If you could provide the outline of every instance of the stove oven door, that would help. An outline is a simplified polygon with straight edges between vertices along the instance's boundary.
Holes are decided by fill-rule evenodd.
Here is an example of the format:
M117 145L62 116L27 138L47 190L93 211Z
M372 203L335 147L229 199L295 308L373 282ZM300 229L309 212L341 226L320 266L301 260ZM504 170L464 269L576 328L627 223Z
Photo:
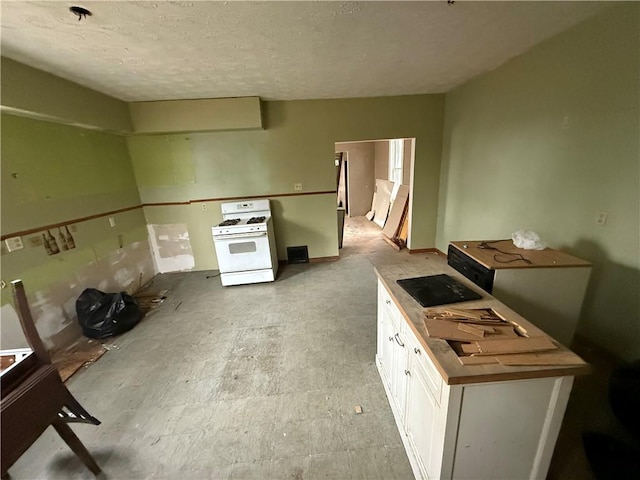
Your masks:
M271 253L270 253L268 236L266 231L262 232L258 232L218 235L214 237L214 241L220 272L226 273L268 269L272 268Z

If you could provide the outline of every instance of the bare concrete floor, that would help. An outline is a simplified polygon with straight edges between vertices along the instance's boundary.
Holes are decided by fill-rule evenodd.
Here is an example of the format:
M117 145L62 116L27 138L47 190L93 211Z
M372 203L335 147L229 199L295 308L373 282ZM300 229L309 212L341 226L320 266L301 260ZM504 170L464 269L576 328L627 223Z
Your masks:
M376 279L371 262L392 262L410 255L394 250L381 239L380 229L363 218L348 219L340 261L283 266L275 283L222 288L219 278L206 278L212 271L159 275L149 291L169 288L168 299L131 331L105 343L116 346L90 367L73 376L67 385L85 407L103 423L99 426L77 424L71 426L99 462L106 478L235 478L278 479L355 478L406 479L413 477L374 362L376 346ZM13 478L92 478L90 474L51 428L9 470ZM355 414L354 406L362 406L363 414Z
M94 455L107 478L132 478L349 479L409 479L413 477L374 362L376 346L376 278L372 266L387 263L426 261L425 256L397 252L382 240L380 229L363 218L348 218L339 261L283 266L275 283L222 288L218 277L208 278L212 271L158 275L149 291L170 289L167 300L131 331L106 343L113 346L100 360L68 381L69 388L92 414L103 422L100 426L80 425L71 426ZM597 418L600 431L612 426L599 376L577 380L548 478L591 478L578 433ZM29 479L93 477L50 428L10 470L11 477ZM362 406L363 414L355 414L354 406Z

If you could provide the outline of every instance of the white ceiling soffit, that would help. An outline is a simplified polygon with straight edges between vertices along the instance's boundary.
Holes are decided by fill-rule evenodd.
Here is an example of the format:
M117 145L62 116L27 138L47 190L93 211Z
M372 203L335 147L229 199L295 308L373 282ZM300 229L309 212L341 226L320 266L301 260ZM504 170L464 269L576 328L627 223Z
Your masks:
M1 1L2 55L126 101L253 96L276 100L363 97L446 92L471 78L496 67L538 43L607 8L607 2L481 2L471 1L395 2L377 1L361 2L113 1ZM79 20L68 10L74 4L90 10L94 15Z

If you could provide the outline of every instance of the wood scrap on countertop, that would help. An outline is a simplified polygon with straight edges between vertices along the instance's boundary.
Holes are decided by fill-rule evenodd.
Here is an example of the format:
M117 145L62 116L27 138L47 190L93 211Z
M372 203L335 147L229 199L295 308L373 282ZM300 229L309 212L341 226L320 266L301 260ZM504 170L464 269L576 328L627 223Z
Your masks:
M458 323L458 330L474 335L478 337L484 337L488 333L495 333L495 329L491 326L491 331L488 331L481 328L476 327L482 327L481 325L475 326L472 324Z
M467 342L475 341L480 339L477 335L459 330L455 322L445 321L441 320L425 319L424 323L427 333L430 337ZM494 333L486 333L485 340L494 339L494 340L510 338L516 338L517 335L512 325L505 324L504 326L497 326L493 327Z
M469 344L463 344L462 349L466 354L485 355L494 355L516 353L524 353L558 349L558 346L548 337L520 337L516 338L495 340L483 340L475 341Z
M514 325L506 321L490 308L473 309L453 308L432 308L425 310L423 321L428 335L431 337L457 341L472 341L480 339L498 339L512 337L518 337Z
M424 255L425 261L414 261L388 265L375 265L375 271L381 285L388 292L405 322L404 327L408 329L415 335L421 349L431 359L446 385L460 385L499 381L581 375L589 372L589 365L576 355L576 362L583 361L577 365L560 364L548 366L506 366L499 363L474 366L463 365L458 358L464 353L455 349L456 342L429 337L424 326L425 309L417 302L396 282L400 279L445 273L466 283L461 274L447 266L445 256L429 251ZM504 318L505 324L518 325L532 337L545 336L545 333L516 312L487 294L480 300L450 306L469 308L491 308ZM441 311L448 305L429 307L428 310ZM565 347L560 346L558 351L567 351Z
M506 321L492 309L468 309L450 308L425 309L424 325L430 337L443 339L456 343L456 352L461 365L477 365L498 364L516 366L539 365L569 365L576 362L574 355L569 352L557 352L558 347L549 337L528 337L526 330L519 325Z
M526 366L533 365L537 366L558 365L580 365L580 359L571 352L569 351L559 352L549 351L551 352L529 353L523 354L501 355L496 357L500 364L514 366Z
M581 365L581 359L569 351L563 351L559 352L553 351L548 351L544 352L532 353L510 354L490 356L480 356L472 355L459 357L460 363L464 365L477 365L498 364L510 366L544 366L567 365Z
M510 323L505 320L494 310L490 308L471 309L453 308L431 308L425 310L425 317L429 319L442 320L471 323L483 325L491 325L502 324L507 325Z

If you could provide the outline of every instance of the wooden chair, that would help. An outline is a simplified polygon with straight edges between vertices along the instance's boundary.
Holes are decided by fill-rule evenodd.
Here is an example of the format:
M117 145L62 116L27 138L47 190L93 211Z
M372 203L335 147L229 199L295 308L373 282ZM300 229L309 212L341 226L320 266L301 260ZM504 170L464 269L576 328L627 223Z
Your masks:
M99 425L100 421L89 414L72 395L62 381L37 331L29 308L22 280L12 281L13 296L16 309L26 339L33 352L12 368L1 378L1 470L2 478L8 478L8 470L45 430L50 424L79 458L97 476L101 471L98 465L68 424L74 422Z

